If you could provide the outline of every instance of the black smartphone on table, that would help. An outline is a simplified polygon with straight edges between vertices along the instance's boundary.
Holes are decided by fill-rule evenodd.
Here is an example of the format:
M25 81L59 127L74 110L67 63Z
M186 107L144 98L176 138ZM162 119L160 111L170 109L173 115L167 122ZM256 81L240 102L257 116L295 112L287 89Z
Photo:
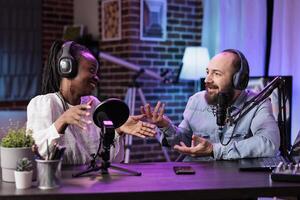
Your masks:
M173 168L174 172L178 175L183 174L195 174L195 170L190 166L174 166Z

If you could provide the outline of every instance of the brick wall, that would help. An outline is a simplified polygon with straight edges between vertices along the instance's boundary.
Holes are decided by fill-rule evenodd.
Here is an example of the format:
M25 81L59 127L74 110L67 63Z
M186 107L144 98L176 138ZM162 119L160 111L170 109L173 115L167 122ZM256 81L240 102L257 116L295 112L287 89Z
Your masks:
M200 46L201 37L202 15L202 4L201 0L167 0L167 40L163 42L155 41L142 41L139 39L140 17L140 0L121 0L122 13L122 39L118 41L101 41L99 50L124 59L140 66L145 69L149 69L159 74L163 69L178 70L184 52L185 46ZM146 99L150 104L155 105L158 100L163 101L166 105L166 114L177 124L181 121L183 111L189 96L193 93L194 87L193 82L186 82L175 84L165 84L146 76L141 76L138 80ZM132 70L101 60L101 81L99 90L99 94L102 98L113 97L124 99L128 86L132 81L132 76L136 73ZM131 162L165 161L161 151L161 147L155 139L140 139L134 138L133 145L131 151ZM140 98L136 98L136 113L139 113L138 109L141 104ZM100 31L101 34L101 6L99 6ZM178 156L175 152L170 152L172 159Z
M42 51L43 58L43 62L46 58L50 48L53 41L57 39L61 39L63 34L63 27L66 25L72 25L73 23L73 0L43 0L42 3L42 45L43 53Z

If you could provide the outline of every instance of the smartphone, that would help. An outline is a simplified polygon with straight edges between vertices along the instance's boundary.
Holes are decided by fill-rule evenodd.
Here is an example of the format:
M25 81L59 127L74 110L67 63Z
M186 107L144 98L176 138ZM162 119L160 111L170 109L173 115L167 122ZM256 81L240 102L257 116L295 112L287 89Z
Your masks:
M195 174L195 170L190 166L174 166L173 168L174 172L178 175L183 174Z

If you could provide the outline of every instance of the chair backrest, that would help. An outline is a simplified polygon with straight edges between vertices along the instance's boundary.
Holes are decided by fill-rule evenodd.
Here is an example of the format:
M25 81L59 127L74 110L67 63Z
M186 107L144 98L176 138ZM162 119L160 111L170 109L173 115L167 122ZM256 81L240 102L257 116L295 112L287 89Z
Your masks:
M291 155L294 156L300 156L300 130L299 130L295 140L292 146L291 151Z

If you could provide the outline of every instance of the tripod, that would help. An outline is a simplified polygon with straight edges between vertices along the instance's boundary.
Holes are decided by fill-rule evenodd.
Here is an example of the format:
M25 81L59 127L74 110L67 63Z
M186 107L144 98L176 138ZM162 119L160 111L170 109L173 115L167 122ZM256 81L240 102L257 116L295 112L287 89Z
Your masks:
M139 83L135 80L143 73L143 70L140 70L133 78L132 83L128 89L125 97L125 101L129 107L131 116L132 115L134 115L136 98L137 92L139 96L143 105L147 104L146 103L146 100L142 90L140 87ZM126 134L125 139L125 156L124 163L129 163L130 157L130 151L132 144L132 135ZM170 162L170 158L168 154L167 149L164 147L162 147L162 149L165 159L169 162ZM160 140L159 135L156 135L156 139L159 141Z
M110 149L113 144L113 142L115 134L115 129L111 121L108 121L108 123L104 121L101 129L99 145L96 153L91 155L92 157L90 164L87 169L81 172L71 175L74 177L78 177L85 174L95 171L97 171L101 170L101 175L109 174L108 169L109 168L128 173L129 174L136 176L140 176L141 174L142 173L138 172L124 168L117 166L111 164L109 160L110 160ZM97 163L97 157L101 157L102 161L100 167ZM103 150L100 152L102 144L103 141Z

